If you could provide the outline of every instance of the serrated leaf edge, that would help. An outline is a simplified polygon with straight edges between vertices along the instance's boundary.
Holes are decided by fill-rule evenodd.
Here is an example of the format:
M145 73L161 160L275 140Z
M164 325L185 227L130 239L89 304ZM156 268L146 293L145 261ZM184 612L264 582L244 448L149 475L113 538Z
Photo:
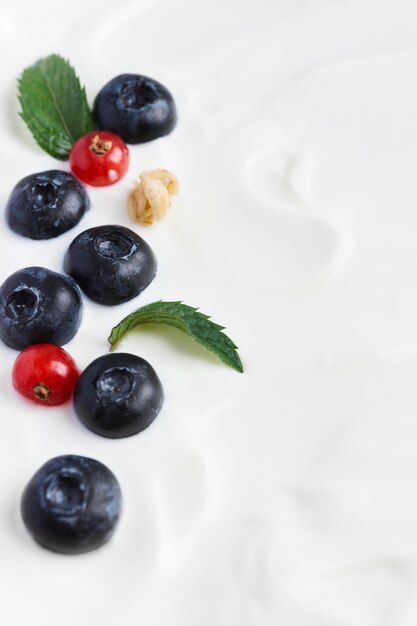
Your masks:
M243 366L239 355L236 351L238 348L228 335L222 332L225 327L217 324L211 320L211 316L201 312L198 308L186 304L182 301L173 301L167 302L160 300L139 308L121 320L117 325L113 327L109 336L108 341L110 345L110 350L113 351L124 337L132 330L141 325L154 323L164 324L176 328L196 341L206 349L214 354L224 363L242 374ZM215 331L227 345L225 349L204 337L199 336L190 326L185 317L186 311L195 314ZM173 307L182 307L185 309L179 312L177 317L188 330L178 327L171 323L172 318L163 319L163 314L159 318L138 320L137 317L141 314L150 313L161 304Z
M35 135L32 129L30 120L31 116L25 113L22 92L22 84L25 73L38 66L45 83L48 92L50 96L62 125L63 130L66 135L69 144L72 145L80 137L74 137L67 124L56 101L56 97L50 87L48 76L44 67L47 61L54 59L65 64L70 71L72 72L85 104L87 113L89 118L91 130L94 128L91 109L88 103L85 86L81 84L80 78L77 74L75 69L71 64L69 60L58 54L52 54L38 60L37 62L25 68L21 73L17 80L18 86L18 100L22 110L18 113L27 126L35 141L42 149L53 157L62 160L68 159L69 154L69 150L61 147L53 140L47 142ZM84 128L82 134L88 131Z

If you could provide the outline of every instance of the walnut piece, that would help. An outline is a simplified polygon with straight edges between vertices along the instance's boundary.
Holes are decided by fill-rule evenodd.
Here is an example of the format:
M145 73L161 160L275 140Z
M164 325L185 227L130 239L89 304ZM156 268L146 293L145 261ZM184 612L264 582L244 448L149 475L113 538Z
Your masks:
M172 173L164 169L159 168L154 170L142 172L139 176L139 180L131 191L128 198L128 213L131 219L142 224L151 224L156 220L160 220L164 218L171 204L171 196L176 195L179 190L179 185L177 177Z

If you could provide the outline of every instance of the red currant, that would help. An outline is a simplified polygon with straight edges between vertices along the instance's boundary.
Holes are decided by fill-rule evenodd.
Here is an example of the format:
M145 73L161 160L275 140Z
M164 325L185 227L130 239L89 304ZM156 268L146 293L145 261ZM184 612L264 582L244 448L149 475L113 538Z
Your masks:
M51 344L34 344L23 350L16 359L12 371L12 381L15 388L20 394L36 403L53 406L63 404L70 399L75 385L79 377L79 372L71 356L61 347Z
M126 174L129 164L129 151L123 140L117 135L109 131L93 131L88 133L76 141L72 147L69 157L69 161L71 169L74 175L83 182L93 186L106 186L111 185L117 182Z

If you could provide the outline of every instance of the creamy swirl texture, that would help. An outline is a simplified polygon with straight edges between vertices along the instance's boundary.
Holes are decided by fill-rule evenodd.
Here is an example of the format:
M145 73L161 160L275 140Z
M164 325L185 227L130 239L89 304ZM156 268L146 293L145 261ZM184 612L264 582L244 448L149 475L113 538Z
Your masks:
M29 242L0 223L0 281L21 267L41 264L60 272L65 251L78 232L104 223L133 227L125 208L127 195L138 172L161 167L177 173L182 189L167 220L148 229L133 225L150 244L158 257L158 276L137 300L109 309L86 301L82 326L67 348L82 369L107 350L106 338L112 326L137 306L159 299L182 299L221 321L238 344L246 372L239 376L172 331L142 330L124 340L123 351L136 353L151 362L164 386L166 402L154 425L138 436L118 441L104 440L85 430L68 408L48 410L26 405L11 388L10 371L17 353L1 344L0 531L0 616L7 626L93 626L227 626L414 626L417 622L417 506L414 499L417 485L417 6L413 0L125 0L64 3L22 0L2 7L0 47L4 59L0 102L2 207L17 180L33 172L64 166L38 150L17 115L15 78L25 66L54 51L68 57L85 83L90 101L106 81L123 72L139 72L165 83L176 99L180 121L172 135L131 149L131 170L115 187L89 190L91 209L77 227L54 240ZM75 558L64 558L39 549L26 533L19 516L19 497L28 479L42 463L59 454L80 454L101 460L119 477L125 509L116 535L102 550Z

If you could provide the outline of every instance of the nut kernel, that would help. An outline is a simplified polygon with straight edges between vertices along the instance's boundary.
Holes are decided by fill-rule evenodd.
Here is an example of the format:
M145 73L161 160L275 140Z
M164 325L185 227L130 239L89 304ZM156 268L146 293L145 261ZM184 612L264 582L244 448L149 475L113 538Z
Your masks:
M128 198L128 214L133 221L143 224L151 224L156 220L162 220L166 215L171 204L171 197L179 192L179 183L177 177L172 173L164 169L159 168L154 170L142 172L139 176L139 180L131 191Z

